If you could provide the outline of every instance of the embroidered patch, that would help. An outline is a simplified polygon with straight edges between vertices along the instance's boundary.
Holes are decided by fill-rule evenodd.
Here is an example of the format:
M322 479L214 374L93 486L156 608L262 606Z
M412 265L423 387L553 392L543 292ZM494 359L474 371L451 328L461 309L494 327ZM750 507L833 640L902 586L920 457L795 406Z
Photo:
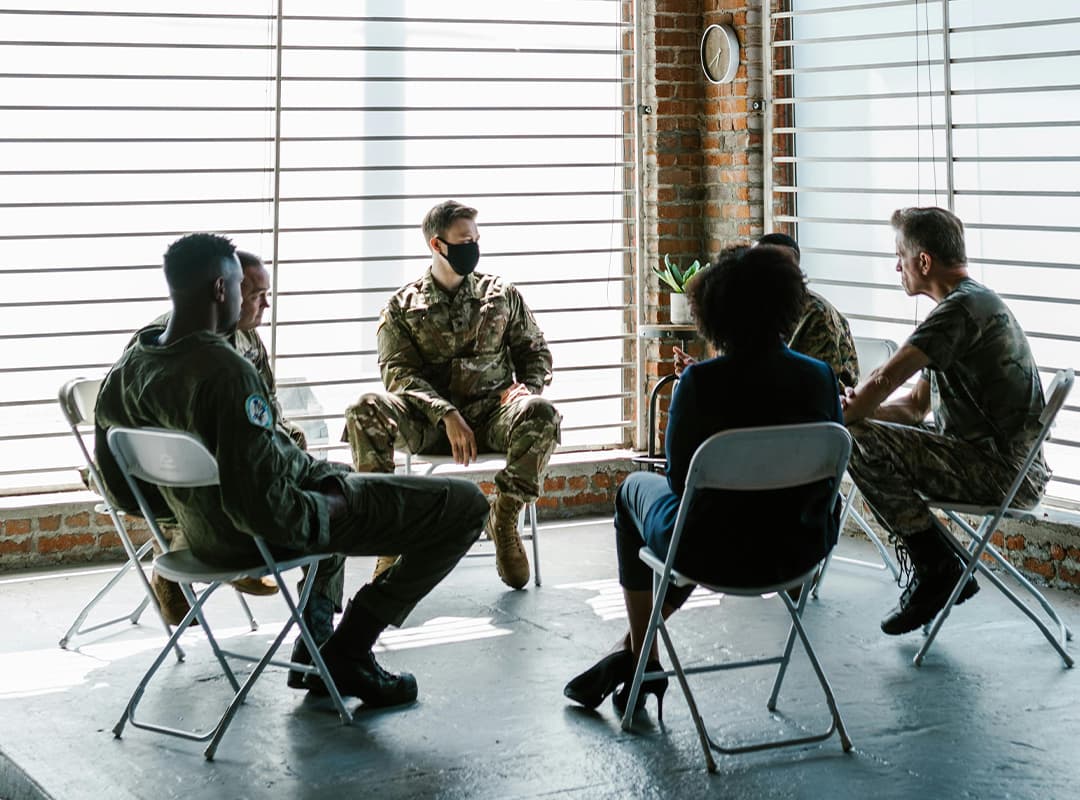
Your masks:
M268 403L263 397L257 394L252 394L247 399L245 403L245 408L248 420L254 425L269 430L273 428L273 423L271 411Z

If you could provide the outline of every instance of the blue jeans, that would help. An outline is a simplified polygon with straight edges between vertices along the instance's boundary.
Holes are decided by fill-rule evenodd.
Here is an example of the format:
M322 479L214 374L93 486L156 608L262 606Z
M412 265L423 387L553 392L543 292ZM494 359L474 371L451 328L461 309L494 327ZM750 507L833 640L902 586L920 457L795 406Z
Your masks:
M616 497L614 521L620 585L629 591L650 591L654 572L638 556L639 549L645 544L661 558L666 558L680 499L670 490L666 477L650 472L631 473L620 487ZM665 601L671 606L679 608L693 590L693 586L683 587L669 586Z

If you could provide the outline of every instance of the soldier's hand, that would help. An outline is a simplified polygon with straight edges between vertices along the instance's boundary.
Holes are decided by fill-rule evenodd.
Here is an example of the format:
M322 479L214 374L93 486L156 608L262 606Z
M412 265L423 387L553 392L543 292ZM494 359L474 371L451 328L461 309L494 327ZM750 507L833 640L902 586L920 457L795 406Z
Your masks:
M681 377L682 373L686 367L690 366L696 363L696 359L688 354L677 346L673 346L674 360L674 372L677 377Z
M522 383L515 382L505 390L504 390L500 398L500 405L504 406L521 397L527 396L531 394L530 390Z
M454 410L444 416L443 421L445 430L452 449L452 453L456 463L467 467L471 461L475 461L477 456L477 446L474 432L458 411Z

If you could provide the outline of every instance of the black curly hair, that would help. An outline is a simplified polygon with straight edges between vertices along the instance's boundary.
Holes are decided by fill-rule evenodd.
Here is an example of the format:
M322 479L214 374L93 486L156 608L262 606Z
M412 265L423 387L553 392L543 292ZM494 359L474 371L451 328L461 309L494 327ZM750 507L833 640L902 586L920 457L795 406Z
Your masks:
M236 247L229 238L218 234L201 232L186 235L175 241L169 246L164 256L164 273L171 292L178 293L187 292L200 288L205 284L213 281L221 272L223 259L228 259L236 255Z
M716 264L700 272L688 286L688 296L699 333L720 352L736 356L763 350L789 339L804 309L807 299L805 279L794 258L791 248L774 245L759 245L753 248L742 246L730 248L722 252Z

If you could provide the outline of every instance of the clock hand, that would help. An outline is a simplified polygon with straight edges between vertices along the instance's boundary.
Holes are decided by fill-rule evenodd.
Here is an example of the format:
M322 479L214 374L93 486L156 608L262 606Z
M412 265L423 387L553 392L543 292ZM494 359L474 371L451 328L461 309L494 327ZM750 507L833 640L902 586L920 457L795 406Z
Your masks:
M721 52L717 51L716 55L713 58L709 63L709 67L711 68L717 65Z

